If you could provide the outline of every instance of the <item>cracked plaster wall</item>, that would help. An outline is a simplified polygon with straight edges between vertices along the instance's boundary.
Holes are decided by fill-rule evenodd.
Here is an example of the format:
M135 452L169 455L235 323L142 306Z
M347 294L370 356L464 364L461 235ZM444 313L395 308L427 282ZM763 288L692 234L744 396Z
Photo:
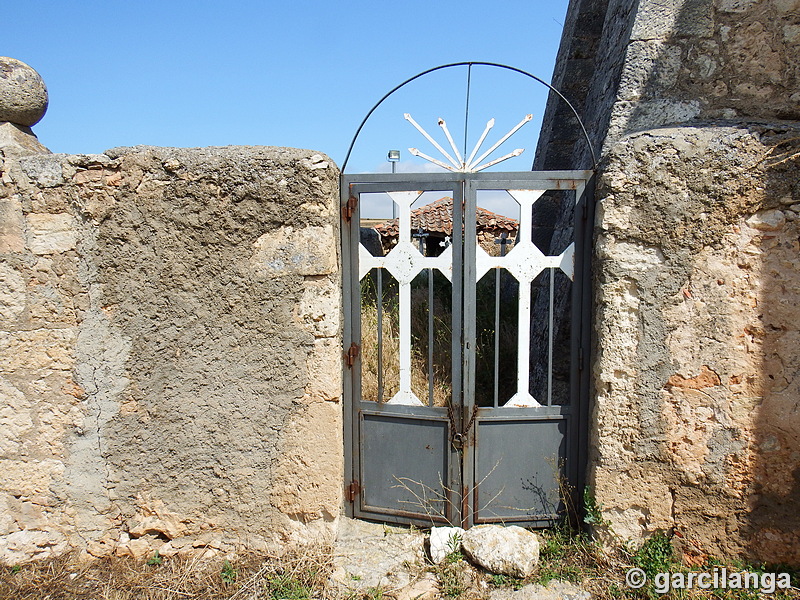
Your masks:
M327 157L306 150L243 147L184 149L138 147L112 150L100 155L62 155L4 152L0 196L0 562L12 564L78 547L94 555L231 551L235 547L270 548L286 542L331 538L341 502L342 464L340 298L338 243L338 170Z

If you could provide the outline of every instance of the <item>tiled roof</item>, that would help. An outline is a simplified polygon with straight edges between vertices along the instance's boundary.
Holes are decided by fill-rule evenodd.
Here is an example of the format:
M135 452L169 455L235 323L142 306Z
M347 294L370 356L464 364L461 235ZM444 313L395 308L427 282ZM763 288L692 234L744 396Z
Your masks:
M424 231L441 233L445 235L452 235L453 227L452 223L453 201L452 197L445 197L419 208L411 211L411 227L414 231L421 227ZM503 231L516 232L518 225L518 221L482 208L477 206L476 223L478 231L493 231L499 233ZM399 219L394 219L378 225L374 227L383 237L393 237L399 235Z

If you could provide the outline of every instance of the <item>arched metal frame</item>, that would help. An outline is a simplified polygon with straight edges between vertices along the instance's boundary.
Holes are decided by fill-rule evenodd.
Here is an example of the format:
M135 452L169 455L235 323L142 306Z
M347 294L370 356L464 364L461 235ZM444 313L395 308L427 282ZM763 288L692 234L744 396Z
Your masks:
M434 67L419 73L397 85L380 99L369 111L360 124L349 146L341 171L344 174L354 146L365 124L378 107L389 97L404 86L430 73L448 68L464 66L470 67L475 66L485 66L501 68L524 75L540 83L556 94L560 99L566 103L576 118L581 128L592 158L592 170L596 170L597 160L587 131L576 109L560 91L540 78L528 72L518 68L498 63L478 61L451 63Z

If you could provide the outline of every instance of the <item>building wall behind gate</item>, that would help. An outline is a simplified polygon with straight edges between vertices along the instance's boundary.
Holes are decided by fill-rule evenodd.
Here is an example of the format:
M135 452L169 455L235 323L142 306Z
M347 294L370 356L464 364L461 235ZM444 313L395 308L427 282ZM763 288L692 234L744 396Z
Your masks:
M12 564L75 546L95 555L227 551L235 547L268 548L285 541L330 540L340 507L342 486L340 292L338 244L338 170L329 158L309 151L259 147L180 149L138 147L112 150L100 155L15 154L13 147L4 152L0 193L0 536L0 562Z

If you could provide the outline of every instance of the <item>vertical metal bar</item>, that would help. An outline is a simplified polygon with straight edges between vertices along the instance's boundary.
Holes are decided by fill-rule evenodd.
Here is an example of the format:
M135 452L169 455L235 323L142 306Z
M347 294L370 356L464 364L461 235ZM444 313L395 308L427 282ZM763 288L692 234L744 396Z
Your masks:
M499 405L499 357L500 313L500 268L495 268L495 315L494 338L494 384L493 405L496 409Z
M530 395L530 338L531 316L531 290L532 282L527 280L521 280L519 286L518 329L517 392L520 398L524 398Z
M360 339L360 317L361 307L359 298L358 263L359 230L353 223L359 223L359 208L357 204L354 217L348 222L344 220L340 221L343 270L343 313L346 319L343 335L343 348L349 347L352 342ZM360 396L359 364L358 363L343 376L343 406L345 422L344 437L345 481L357 479L360 472L360 447L358 435L358 412ZM348 178L342 177L340 184L340 204L346 205L351 192ZM360 507L358 498L354 504L346 503L346 513L350 516L355 516Z
M429 406L434 406L434 366L433 362L434 350L433 346L434 342L434 327L433 304L434 297L433 288L433 269L428 269L428 367L429 401Z
M552 406L552 386L553 364L554 310L554 289L555 269L551 267L549 270L549 309L548 332L548 354L547 405Z
M451 335L452 395L450 401L455 422L450 425L455 430L450 433L459 432L462 426L463 380L463 372L464 350L463 346L464 272L462 268L464 260L463 205L464 192L462 182L457 182L453 187L453 217L452 258L453 262L451 300L452 306ZM451 506L453 510L452 523L459 523L462 518L464 467L459 450L451 447L449 459L449 488L453 490Z
M476 247L477 243L476 228L476 187L472 180L465 180L462 184L464 199L463 225L464 251L464 277L463 294L464 306L463 329L464 365L463 380L464 384L462 419L469 419L476 401L475 394L476 320ZM465 509L461 514L462 526L468 527L473 524L475 513L473 494L466 492L474 490L476 484L475 457L478 424L476 422L467 434L462 455L463 470L462 481L462 489L467 501L463 503Z
M383 382L383 301L383 269L378 267L377 272L377 362L377 370L378 388L377 401L383 404L383 393L384 389Z
M591 272L593 231L595 208L594 190L595 182L593 175L575 190L575 272L572 294L572 321L573 357L571 382L574 388L571 398L576 423L575 432L574 461L575 469L574 473L576 494L580 497L586 482L586 468L588 452L589 424L589 406L592 389L590 359L592 307L592 283ZM583 358L583 369L579 371L578 356L582 349Z

